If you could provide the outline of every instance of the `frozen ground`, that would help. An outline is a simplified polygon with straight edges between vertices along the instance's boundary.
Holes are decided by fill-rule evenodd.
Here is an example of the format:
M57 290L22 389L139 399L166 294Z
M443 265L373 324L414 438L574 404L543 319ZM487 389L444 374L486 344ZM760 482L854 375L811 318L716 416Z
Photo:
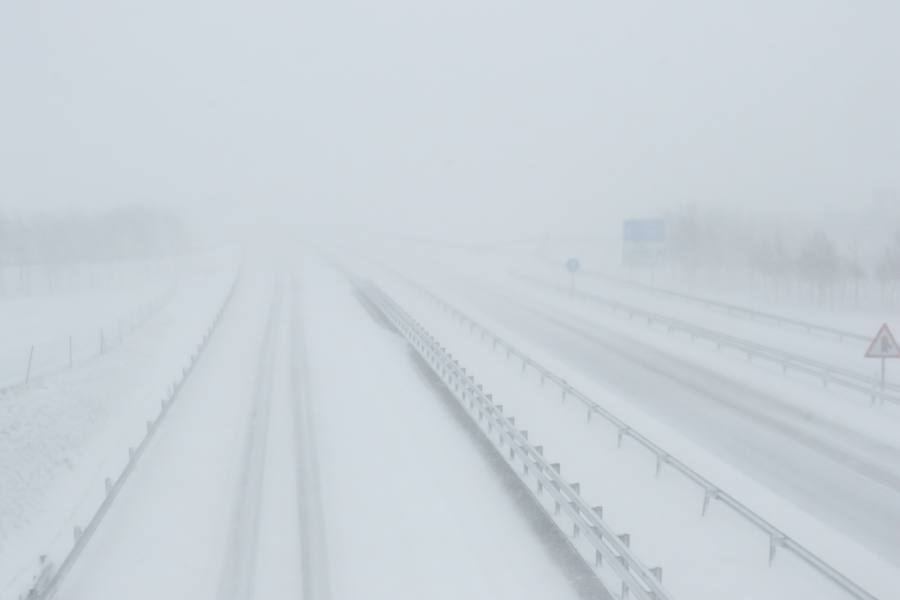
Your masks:
M295 282L282 271L248 276L165 424L60 594L62 599L288 597L350 599L367 598L559 598L598 597L572 574L577 568L558 564L559 539L527 517L516 495L462 423L453 418L445 399L412 359L404 341L366 312L342 276L311 260Z

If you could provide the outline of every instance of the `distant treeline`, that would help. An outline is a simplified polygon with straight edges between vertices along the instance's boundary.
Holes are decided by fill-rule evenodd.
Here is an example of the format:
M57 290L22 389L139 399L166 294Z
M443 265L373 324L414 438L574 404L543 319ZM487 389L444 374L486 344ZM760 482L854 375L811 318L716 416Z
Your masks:
M879 216L866 217L875 221L852 221L818 225L801 221L787 222L765 217L742 217L720 212L707 212L690 207L672 211L667 217L668 236L666 253L672 276L689 285L698 284L728 285L761 293L773 300L796 300L834 306L877 302L892 304L900 300L900 216L895 207L878 212ZM864 228L860 223L872 223Z
M58 214L45 213L23 216L0 214L0 266L51 266L153 258L168 255L182 248L185 243L185 230L180 220L168 213L148 207L132 206L91 213L73 212Z

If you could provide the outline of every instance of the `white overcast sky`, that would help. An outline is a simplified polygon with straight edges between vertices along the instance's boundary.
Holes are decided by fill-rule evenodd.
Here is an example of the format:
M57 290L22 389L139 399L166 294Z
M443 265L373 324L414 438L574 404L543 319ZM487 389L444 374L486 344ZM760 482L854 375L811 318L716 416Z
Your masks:
M602 218L651 213L658 206L694 200L735 206L819 211L869 201L878 190L900 190L900 1L803 0L611 2L600 0L380 0L289 1L285 0L1 0L0 5L0 208L5 211L105 206L132 200L182 208L191 218L206 217L209 223L256 221L357 224L450 236L466 227L503 233L588 227Z

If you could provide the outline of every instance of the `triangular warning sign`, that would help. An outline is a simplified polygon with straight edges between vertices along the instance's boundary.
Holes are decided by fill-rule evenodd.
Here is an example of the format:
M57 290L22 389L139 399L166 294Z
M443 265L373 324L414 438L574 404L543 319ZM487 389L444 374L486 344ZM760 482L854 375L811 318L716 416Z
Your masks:
M900 358L900 345L898 345L887 324L885 322L881 327L875 337L872 341L865 355L866 357L875 358Z

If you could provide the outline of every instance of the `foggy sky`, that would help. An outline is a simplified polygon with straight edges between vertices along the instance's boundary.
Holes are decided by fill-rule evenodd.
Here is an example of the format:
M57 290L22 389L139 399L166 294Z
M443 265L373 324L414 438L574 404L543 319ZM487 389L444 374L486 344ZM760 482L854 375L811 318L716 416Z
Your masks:
M590 228L596 222L680 202L701 201L741 207L821 211L870 201L873 194L900 189L900 2L855 0L623 2L507 0L406 0L313 2L209 0L57 0L7 0L0 4L0 209L7 211L103 206L134 201L164 204L210 224L267 221L360 225L453 236L470 227L481 234Z

